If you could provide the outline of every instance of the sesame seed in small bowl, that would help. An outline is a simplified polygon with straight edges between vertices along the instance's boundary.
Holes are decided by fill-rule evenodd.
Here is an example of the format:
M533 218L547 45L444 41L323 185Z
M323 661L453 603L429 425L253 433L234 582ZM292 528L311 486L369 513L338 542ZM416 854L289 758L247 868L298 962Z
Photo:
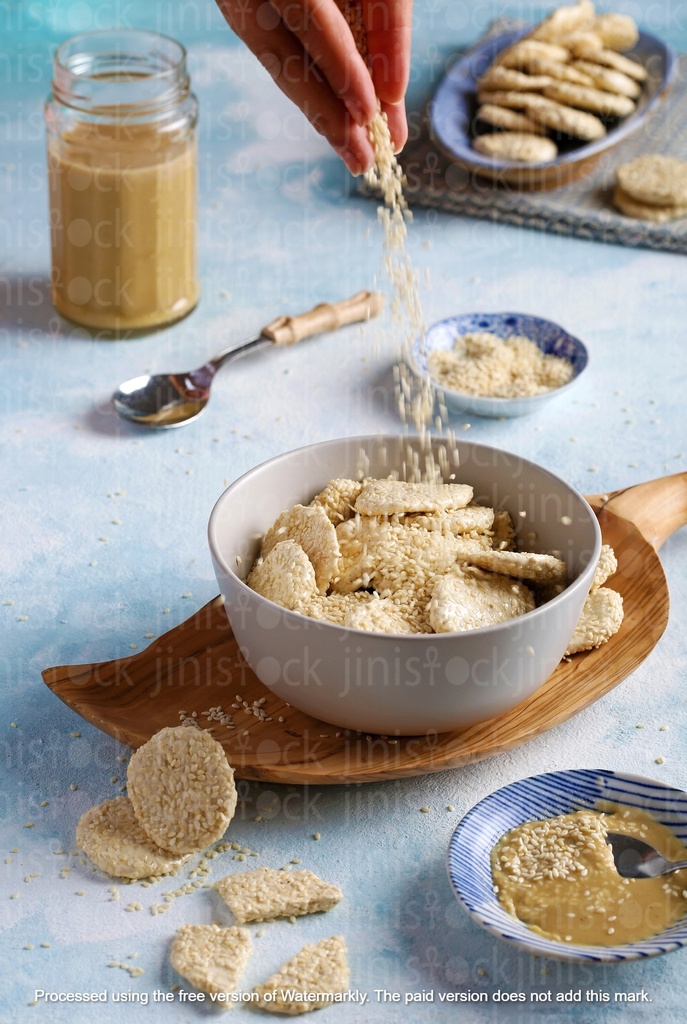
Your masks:
M549 773L522 779L490 794L473 807L459 823L451 839L448 854L448 874L457 899L470 916L490 933L534 955L568 961L609 963L636 960L671 952L687 946L687 893L684 870L651 878L623 878L617 871L606 833L620 833L645 840L671 861L687 859L687 794L657 781L615 771L579 769Z
M413 367L418 376L429 376L436 389L442 393L449 412L493 418L511 418L531 414L572 387L587 366L588 354L585 345L554 322L526 314L512 313L474 313L453 316L433 324L414 343L412 353Z

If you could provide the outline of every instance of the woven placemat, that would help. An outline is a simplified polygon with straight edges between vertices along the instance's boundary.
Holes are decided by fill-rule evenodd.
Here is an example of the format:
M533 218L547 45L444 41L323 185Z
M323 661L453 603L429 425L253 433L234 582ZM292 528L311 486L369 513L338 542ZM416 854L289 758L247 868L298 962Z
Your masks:
M603 154L585 176L554 190L537 192L518 191L505 185L494 186L449 159L434 139L427 108L423 116L423 127L417 141L409 142L400 158L408 183L405 192L409 204L561 234L610 243L687 254L687 217L662 225L626 217L611 205L616 167L642 154L661 153L687 160L687 54L679 56L672 84L665 97L632 136ZM364 183L359 186L363 194L372 195L372 191Z

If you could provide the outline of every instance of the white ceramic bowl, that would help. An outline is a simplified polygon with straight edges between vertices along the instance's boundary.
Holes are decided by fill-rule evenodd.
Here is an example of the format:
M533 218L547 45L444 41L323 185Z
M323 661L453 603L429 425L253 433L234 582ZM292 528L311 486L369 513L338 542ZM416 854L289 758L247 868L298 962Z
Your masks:
M588 354L585 345L554 322L533 315L506 312L502 313L473 313L456 315L437 322L427 328L425 334L414 342L412 353L413 368L418 375L429 375L428 360L432 352L453 350L456 338L465 334L487 332L503 339L517 335L530 338L545 355L554 355L567 359L573 365L573 376L566 385L535 395L504 398L469 394L448 388L432 377L435 388L443 394L446 405L450 412L490 418L512 418L532 414L556 398L568 392L576 383L588 364Z
M558 550L567 564L570 584L557 598L517 619L497 625L454 634L396 635L370 633L318 621L284 609L251 590L244 581L259 551L261 537L282 510L311 500L332 478L386 477L406 465L410 449L422 453L418 438L369 436L326 441L280 455L244 474L219 497L209 520L209 544L216 576L240 650L253 671L267 687L297 709L334 725L363 731L402 735L451 731L500 715L522 702L541 686L559 663L578 619L592 580L602 541L595 516L582 496L558 477L519 456L481 445L458 441L459 468L454 466L457 481L473 485L477 503L508 510L519 529L536 532L538 551ZM444 439L430 440L437 460Z
M687 843L687 794L657 781L633 775L603 769L558 771L522 779L490 794L472 808L459 823L450 841L447 866L451 884L460 903L475 921L495 936L539 956L579 962L619 962L659 955L687 946L687 918L649 939L611 947L575 946L542 937L504 911L494 894L490 863L491 849L506 832L526 822L595 808L600 800L640 808L671 829L683 843Z

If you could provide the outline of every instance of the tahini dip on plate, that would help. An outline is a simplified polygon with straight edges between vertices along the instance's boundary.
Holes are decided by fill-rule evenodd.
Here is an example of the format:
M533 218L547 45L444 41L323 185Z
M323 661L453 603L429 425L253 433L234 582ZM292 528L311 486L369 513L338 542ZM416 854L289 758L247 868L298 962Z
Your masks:
M687 870L651 879L624 879L617 872L610 847L605 838L608 831L636 836L650 844L670 860L687 859L687 848L671 831L638 808L604 804L597 810L583 810L544 820L527 822L507 832L492 849L491 862L495 893L502 906L513 916L539 934L557 941L580 945L615 946L645 939L661 932L687 914Z

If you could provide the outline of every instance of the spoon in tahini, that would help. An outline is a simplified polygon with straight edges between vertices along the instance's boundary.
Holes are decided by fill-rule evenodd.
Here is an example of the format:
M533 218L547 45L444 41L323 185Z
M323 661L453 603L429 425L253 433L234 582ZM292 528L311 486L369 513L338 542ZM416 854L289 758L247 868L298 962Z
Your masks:
M295 316L281 316L262 329L258 336L220 353L197 369L187 372L138 376L121 384L112 396L112 403L117 413L123 418L146 427L165 428L180 426L196 418L205 409L210 397L210 386L217 371L228 362L250 351L269 345L290 345L319 333L333 331L345 325L370 319L380 312L384 303L384 297L378 292L362 291L339 303L320 303L308 312Z
M666 859L654 848L647 843L632 836L609 832L606 836L606 841L611 847L616 868L620 876L626 878L651 878L671 873L675 871L687 868L687 861L671 862Z

